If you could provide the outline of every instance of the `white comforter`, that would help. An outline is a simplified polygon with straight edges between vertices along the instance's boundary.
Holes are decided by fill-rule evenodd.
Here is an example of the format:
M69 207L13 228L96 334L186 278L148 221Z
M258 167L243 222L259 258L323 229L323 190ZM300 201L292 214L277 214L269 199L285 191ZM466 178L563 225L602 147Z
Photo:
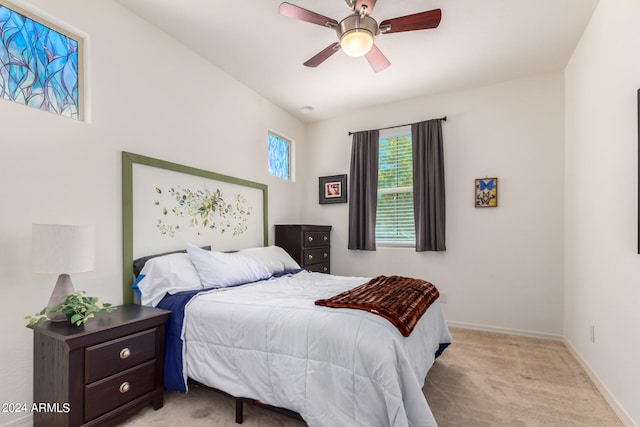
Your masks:
M451 339L438 301L434 302L422 317L410 336L406 338L385 318L360 310L327 308L313 305L316 299L329 297L366 282L367 278L345 277L303 272L294 275L234 288L228 288L198 295L187 306L183 331L185 376L235 396L255 399L274 406L287 408L301 414L309 426L367 426L437 426L421 389L427 372L434 362L434 354L440 343L450 343Z

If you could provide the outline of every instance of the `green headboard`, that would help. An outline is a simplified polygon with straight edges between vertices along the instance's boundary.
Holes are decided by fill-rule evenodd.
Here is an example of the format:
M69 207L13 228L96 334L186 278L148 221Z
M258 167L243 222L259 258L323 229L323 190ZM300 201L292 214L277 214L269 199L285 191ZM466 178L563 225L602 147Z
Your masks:
M183 239L189 239L189 233L199 239L206 238L205 233L219 239L247 238L238 236L242 235L255 240L264 246L268 246L268 185L127 152L122 152L122 199L123 249L123 304L133 303L133 262L135 258L145 255L166 252L166 245L175 244L174 250L184 249L184 244L171 240L179 235ZM155 252L147 248L148 253L134 253L134 236L144 228L152 230L146 232L154 238L163 239L162 244ZM139 209L139 205L133 196L141 197L153 197L158 198L163 197L163 203L173 202L174 208L166 209L159 200L154 200L150 203L145 203L143 209ZM223 221L214 219L216 209L211 209L211 201L224 200L224 208L219 215L227 215ZM192 206L185 207L185 201L200 197L207 201L194 210ZM154 173L158 173L158 182L166 182L168 178L171 184L155 184ZM146 178L133 181L143 172ZM225 192L237 192L230 199ZM153 247L153 243L144 238L145 244ZM186 180L191 183L186 186L178 183ZM211 193L209 189L210 185L218 187ZM183 223L176 225L166 223L171 221ZM249 195L250 201L245 199L245 193ZM259 211L256 215L251 216L254 210ZM230 189L220 191L221 187Z

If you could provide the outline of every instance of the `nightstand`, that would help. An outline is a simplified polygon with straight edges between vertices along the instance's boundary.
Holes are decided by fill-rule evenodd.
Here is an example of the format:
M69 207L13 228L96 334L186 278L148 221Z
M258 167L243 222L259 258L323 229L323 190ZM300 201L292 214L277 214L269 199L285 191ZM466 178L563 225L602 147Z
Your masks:
M164 401L163 377L165 324L171 311L130 304L118 307L114 312L97 314L81 327L70 326L65 322L48 322L40 326L27 326L34 330L34 403L41 404L43 411L34 411L33 416L33 426L88 426L111 425L121 421L150 403L157 409L162 408Z
M283 248L303 268L315 272L330 273L330 236L331 226L309 225L275 225L275 245Z

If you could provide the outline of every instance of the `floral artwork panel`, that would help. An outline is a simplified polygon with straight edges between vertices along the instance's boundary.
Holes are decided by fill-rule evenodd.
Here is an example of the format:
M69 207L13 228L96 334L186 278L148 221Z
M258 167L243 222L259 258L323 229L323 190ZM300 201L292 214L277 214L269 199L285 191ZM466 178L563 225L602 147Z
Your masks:
M498 178L483 178L475 180L475 207L498 207L498 202L497 194L498 188Z
M163 252L185 247L188 242L200 246L211 245L212 249L225 251L259 246L263 246L263 195L261 190L255 189L232 183L136 164L133 170L133 176L134 248L134 258L147 254Z
M157 200L153 203L160 208L156 227L160 233L173 237L179 232L183 232L186 228L180 226L181 219L185 217L188 221L188 226L197 229L196 234L200 234L206 230L219 230L220 234L230 232L236 237L247 231L247 223L253 207L248 205L246 198L239 193L231 195L226 194L219 188L212 189L204 182L201 187L192 189L179 186L163 189L156 186Z
M0 5L0 98L6 99L60 115L80 120L80 89L79 59L81 43L77 40L4 5Z

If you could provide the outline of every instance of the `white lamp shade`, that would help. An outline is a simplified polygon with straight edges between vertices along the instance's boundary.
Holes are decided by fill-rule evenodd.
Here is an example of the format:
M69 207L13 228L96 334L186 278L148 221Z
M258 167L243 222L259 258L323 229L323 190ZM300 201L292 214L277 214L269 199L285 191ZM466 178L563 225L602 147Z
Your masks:
M33 267L35 272L42 273L67 274L72 273L92 271L94 263L95 232L93 227L85 226L48 224L33 224L32 234Z

